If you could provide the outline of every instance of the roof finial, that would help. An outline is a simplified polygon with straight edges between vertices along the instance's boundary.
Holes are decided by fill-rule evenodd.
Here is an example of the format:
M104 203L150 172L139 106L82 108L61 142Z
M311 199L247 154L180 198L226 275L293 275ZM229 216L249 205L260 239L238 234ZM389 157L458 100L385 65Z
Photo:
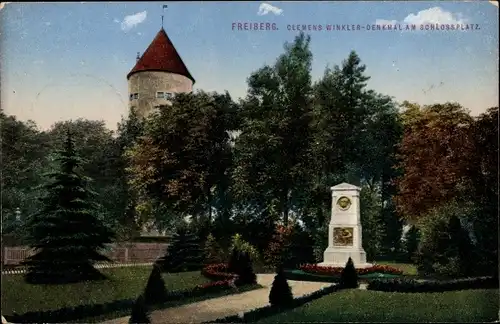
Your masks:
M164 12L165 8L168 8L168 5L163 5L162 10L163 8L163 12L161 17L162 19L162 30L163 28L164 16Z

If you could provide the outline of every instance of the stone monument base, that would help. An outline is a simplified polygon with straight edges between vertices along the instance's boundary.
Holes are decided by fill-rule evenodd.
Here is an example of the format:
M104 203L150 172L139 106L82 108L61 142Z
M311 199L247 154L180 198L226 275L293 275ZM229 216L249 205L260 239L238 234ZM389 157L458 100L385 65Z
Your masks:
M366 254L364 250L349 250L333 248L327 248L324 253L323 262L318 264L319 266L340 267L344 268L350 256L354 264L355 268L367 268L372 266L372 264L366 262Z

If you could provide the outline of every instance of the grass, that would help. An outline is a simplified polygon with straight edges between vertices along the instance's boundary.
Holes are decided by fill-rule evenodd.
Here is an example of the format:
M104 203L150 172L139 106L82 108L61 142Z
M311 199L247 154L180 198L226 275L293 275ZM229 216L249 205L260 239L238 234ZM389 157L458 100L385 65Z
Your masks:
M110 280L51 286L43 285L31 285L24 282L23 275L2 275L1 303L2 315L10 315L14 313L22 314L29 311L40 311L84 304L99 304L124 299L135 299L144 289L151 270L151 266L136 266L119 268L101 269L101 272L107 275ZM210 280L203 277L199 271L172 274L166 273L163 276L167 290L180 290L193 288L200 284L210 282Z
M259 323L300 322L440 322L490 322L497 319L499 306L498 289L489 289L485 290L472 290L437 293L391 293L361 290L346 290L331 294L292 310L262 319Z

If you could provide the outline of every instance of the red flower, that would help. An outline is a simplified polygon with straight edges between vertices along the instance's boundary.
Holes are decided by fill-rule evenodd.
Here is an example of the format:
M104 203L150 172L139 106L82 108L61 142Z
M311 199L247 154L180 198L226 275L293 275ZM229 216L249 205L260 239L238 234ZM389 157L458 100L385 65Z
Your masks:
M218 280L232 280L236 278L238 276L235 274L229 273L227 272L228 268L228 264L211 264L213 265L208 265L202 270L202 274L208 278Z
M343 269L342 267L319 266L315 264L305 264L299 266L299 269L305 272L324 275L340 275ZM399 275L403 273L401 270L396 268L385 265L374 265L368 268L356 269L358 274L361 275L378 272L379 273L391 274L395 274Z

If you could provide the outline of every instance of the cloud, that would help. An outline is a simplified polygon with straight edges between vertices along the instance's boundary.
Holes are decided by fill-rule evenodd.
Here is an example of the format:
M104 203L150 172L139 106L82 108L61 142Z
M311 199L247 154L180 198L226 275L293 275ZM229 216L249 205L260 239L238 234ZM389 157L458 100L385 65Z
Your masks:
M399 23L396 21L398 20L391 20L381 19L377 19L375 23L375 24L380 25L391 25Z
M143 22L144 22L147 17L147 11L143 11L132 15L126 16L124 18L122 22L121 23L121 30L126 31L130 30L139 24Z
M257 14L260 16L267 15L268 13L272 13L276 15L281 15L283 12L283 10L277 7L271 5L267 3L261 3Z
M446 11L439 7L433 7L428 9L420 11L416 14L412 13L407 16L400 22L396 20L380 19L376 19L376 24L394 24L399 23L420 25L425 24L459 24L466 23L468 19L465 19L461 13L454 13Z

